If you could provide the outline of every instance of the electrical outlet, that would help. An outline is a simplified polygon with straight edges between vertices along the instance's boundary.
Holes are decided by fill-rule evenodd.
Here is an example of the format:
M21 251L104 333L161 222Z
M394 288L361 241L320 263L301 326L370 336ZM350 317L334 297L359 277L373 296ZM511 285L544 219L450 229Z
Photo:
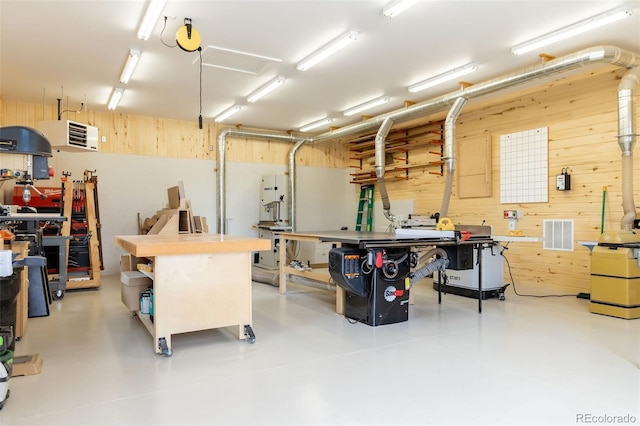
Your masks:
M508 230L511 231L516 231L517 229L517 224L518 220L522 218L523 214L521 210L504 210L503 213L503 217L508 220Z
M504 219L521 219L523 216L522 211L518 210L505 210L504 209L503 214Z

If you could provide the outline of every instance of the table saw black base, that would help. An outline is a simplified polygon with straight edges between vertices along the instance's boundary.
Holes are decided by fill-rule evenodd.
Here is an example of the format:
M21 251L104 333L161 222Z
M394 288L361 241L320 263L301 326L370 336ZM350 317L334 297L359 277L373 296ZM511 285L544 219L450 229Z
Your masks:
M408 320L409 305L409 293L405 281L407 275L402 273L400 278L391 280L386 278L380 270L376 271L370 284L370 288L368 294L364 296L360 296L346 291L345 310L345 317L358 321L371 326L383 325L403 322Z

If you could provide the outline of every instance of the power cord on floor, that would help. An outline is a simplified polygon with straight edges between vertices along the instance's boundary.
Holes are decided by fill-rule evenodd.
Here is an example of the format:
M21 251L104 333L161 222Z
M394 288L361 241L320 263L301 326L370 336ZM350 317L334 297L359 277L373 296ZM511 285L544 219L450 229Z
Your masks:
M508 242L502 249L500 253L505 260L506 261L510 279L511 279L511 285L513 288L515 294L522 297L534 297L538 298L557 297L579 297L579 294L552 294L542 295L526 294L522 294L518 293L512 273L510 264L507 257L504 255L504 251L508 249Z

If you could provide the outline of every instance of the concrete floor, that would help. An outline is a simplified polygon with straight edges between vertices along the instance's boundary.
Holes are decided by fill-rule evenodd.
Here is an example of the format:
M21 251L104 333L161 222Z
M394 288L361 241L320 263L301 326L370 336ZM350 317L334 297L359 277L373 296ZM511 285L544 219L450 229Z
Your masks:
M137 317L131 315L121 302L119 276L105 276L100 290L72 291L51 306L51 316L30 319L25 337L16 344L17 355L38 353L44 362L41 374L10 379L11 396L0 413L0 425L429 425L575 425L624 416L640 424L640 320L625 320L590 314L587 301L573 297L540 299L519 297L508 291L506 301L485 300L483 314L477 314L477 300L445 294L442 306L437 304L437 293L426 284L414 287L415 304L410 307L409 322L374 327L351 323L334 312L334 293L292 285L286 295L279 295L275 286L253 283L253 328L258 339L255 344L239 341L230 330L220 329L173 336L173 356L169 358L154 353L152 339Z

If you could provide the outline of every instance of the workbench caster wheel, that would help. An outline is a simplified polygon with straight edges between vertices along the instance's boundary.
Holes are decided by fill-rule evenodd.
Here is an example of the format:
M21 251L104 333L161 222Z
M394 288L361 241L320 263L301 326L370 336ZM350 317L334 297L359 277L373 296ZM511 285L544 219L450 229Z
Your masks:
M503 293L499 293L498 297L500 301L504 301L506 298L505 299L505 294Z
M171 357L172 355L172 350L168 348L167 341L166 343L166 338L162 337L164 338L159 338L158 345L158 346L162 353L164 355L167 357Z
M53 299L56 300L60 300L64 298L64 291L62 290L57 290L53 295Z
M245 325L244 328L244 332L246 337L245 340L252 344L254 344L256 340L256 337L250 325Z

